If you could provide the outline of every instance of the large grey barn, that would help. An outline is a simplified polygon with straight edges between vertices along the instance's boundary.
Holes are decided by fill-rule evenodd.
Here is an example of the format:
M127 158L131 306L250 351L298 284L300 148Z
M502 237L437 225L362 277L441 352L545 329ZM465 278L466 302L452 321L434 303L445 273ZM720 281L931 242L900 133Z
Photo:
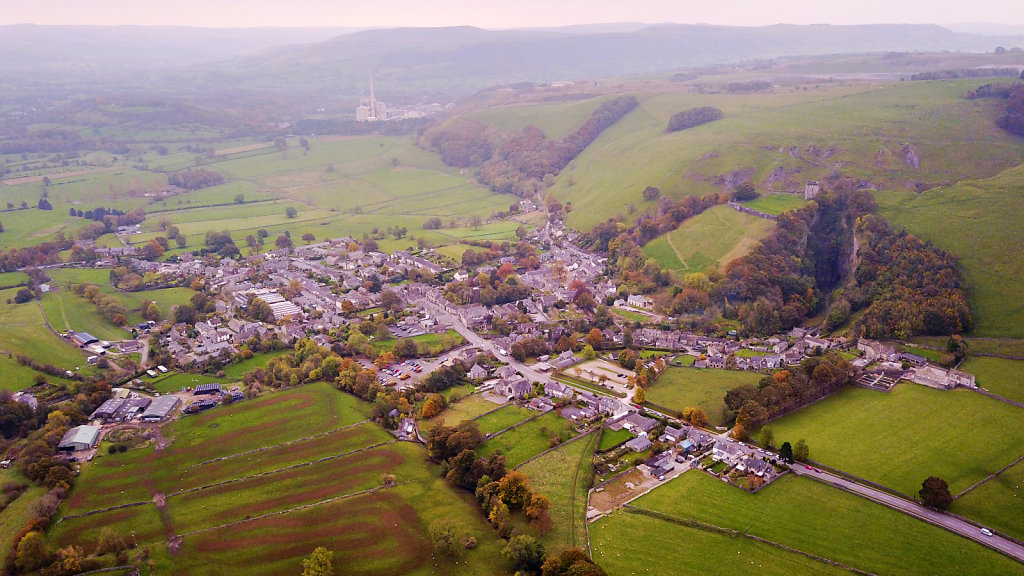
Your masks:
M163 420L175 410L181 402L176 396L169 395L156 398L152 401L140 417L143 421L152 422Z
M88 450L94 448L99 440L100 428L95 426L85 425L81 425L70 429L64 436L58 446L58 449L62 451L75 451Z

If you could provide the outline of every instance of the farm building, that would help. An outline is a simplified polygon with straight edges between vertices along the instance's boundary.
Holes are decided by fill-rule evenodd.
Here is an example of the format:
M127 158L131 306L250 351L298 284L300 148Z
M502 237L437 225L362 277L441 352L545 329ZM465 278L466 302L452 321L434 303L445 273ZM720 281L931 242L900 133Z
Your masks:
M72 335L71 339L78 347L82 348L87 346L91 344L97 343L100 341L90 334L85 332L77 332Z
M200 400L195 400L186 407L185 412L189 414L192 414L211 409L217 406L218 402L212 399L204 399Z
M650 440L645 436L640 436L629 441L625 445L626 447L635 452L642 452L651 448L652 444Z
M147 397L141 397L137 398L130 398L125 400L115 413L112 419L116 421L127 421L135 417L141 413L148 407L152 400Z
M195 387L194 391L194 395L212 395L221 393L221 385L218 383L210 383L208 384L202 384Z
M168 416L177 408L180 403L180 399L174 396L163 396L157 398L151 402L141 416L142 421L153 422L163 420Z
M108 420L113 418L115 414L125 402L125 399L115 397L105 401L91 414L90 418L95 419Z
M58 450L65 451L73 451L88 450L94 448L99 439L100 428L95 426L83 425L69 429L58 445Z

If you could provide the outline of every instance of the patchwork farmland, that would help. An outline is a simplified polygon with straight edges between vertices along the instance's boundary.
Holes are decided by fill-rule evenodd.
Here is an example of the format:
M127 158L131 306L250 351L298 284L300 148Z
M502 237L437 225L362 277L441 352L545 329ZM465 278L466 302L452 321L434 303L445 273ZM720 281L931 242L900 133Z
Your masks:
M56 544L94 547L104 526L126 535L132 533L158 567L172 573L217 574L221 565L230 564L242 574L292 574L312 548L320 544L334 549L338 563L354 574L428 574L437 569L425 527L439 517L453 517L481 543L459 563L440 561L443 574L488 574L502 569L486 558L497 555L497 539L466 498L447 485L426 462L422 446L396 442L392 436L366 420L367 405L324 384L314 384L188 417L165 427L162 438L122 454L101 454L87 469L66 502L51 533ZM384 486L385 474L394 476L395 486Z

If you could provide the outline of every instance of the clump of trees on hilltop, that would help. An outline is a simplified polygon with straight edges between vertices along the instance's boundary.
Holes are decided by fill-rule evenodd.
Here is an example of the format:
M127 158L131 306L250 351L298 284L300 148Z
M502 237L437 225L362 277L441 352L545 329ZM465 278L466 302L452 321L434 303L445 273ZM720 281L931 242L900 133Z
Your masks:
M718 120L724 117L724 113L720 109L710 106L703 106L682 111L672 116L669 121L667 131L670 133L687 129Z
M192 169L176 172L168 176L168 184L189 190L196 190L216 186L224 183L225 179L220 173L205 169Z
M560 141L548 140L542 131L534 126L527 126L517 134L501 133L476 120L461 119L427 130L424 135L426 141L441 157L447 165L459 167L481 166L478 180L496 192L526 197L541 188L545 176L556 175L598 137L601 133L639 105L635 96L627 95L602 103L578 129Z

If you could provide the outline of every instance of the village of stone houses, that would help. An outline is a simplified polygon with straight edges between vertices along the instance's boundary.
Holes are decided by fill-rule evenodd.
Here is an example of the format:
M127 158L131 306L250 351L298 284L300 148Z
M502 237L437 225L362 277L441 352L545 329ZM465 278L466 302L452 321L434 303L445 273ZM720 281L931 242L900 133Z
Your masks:
M1015 404L977 386L974 376L939 358L934 350L872 340L829 337L813 326L762 337L743 337L734 329L711 333L689 328L649 298L622 290L607 272L607 258L579 247L577 235L553 220L502 251L470 250L460 263L429 249L381 253L372 243L347 237L231 258L196 257L186 252L166 263L140 259L135 248L98 248L94 270L144 278L154 285L188 285L198 293L168 320L126 326L121 340L100 340L87 332L65 332L61 338L89 353L88 361L123 377L88 417L89 423L70 428L58 442L59 458L76 475L141 441L166 450L165 426L198 418L215 427L223 414L321 380L373 404L368 418L391 433L392 441L427 444L427 453L452 483L479 492L489 474L519 474L523 483L546 458L566 459L561 473L574 475L566 493L544 496L542 510L528 512L529 525L543 538L554 528L562 543L592 551L590 524L623 510L637 512L632 502L684 477L707 476L730 486L730 490L755 494L787 475L807 476L831 488L879 503L918 522L924 520L1015 555L1020 545L956 515L943 515L897 489L864 479L819 455L805 438L775 435L772 422L790 410L760 406L756 390L787 383L798 372L809 385L793 407L812 404L847 385L885 396L900 387L925 387L946 392L959 389ZM164 493L148 488L134 503L108 498L92 507L75 500L56 527L107 515L126 506L146 506L151 491L160 510ZM303 438L220 456L208 462L261 456L255 479L271 473L273 453L336 431L313 426ZM16 393L12 399L38 409L37 389L45 392L45 384ZM165 521L172 555L193 532L177 532ZM567 490L549 479L532 479L534 491ZM487 519L499 532L510 529L493 507ZM251 477L245 476L189 488L200 491ZM482 470L459 468L466 450ZM246 431L271 436L275 420ZM41 285L41 290L83 290L80 286ZM388 472L382 488L403 480ZM532 257L538 262L524 271L518 264ZM1 462L5 469L17 463L15 454ZM126 238L137 232L128 226L118 233Z

